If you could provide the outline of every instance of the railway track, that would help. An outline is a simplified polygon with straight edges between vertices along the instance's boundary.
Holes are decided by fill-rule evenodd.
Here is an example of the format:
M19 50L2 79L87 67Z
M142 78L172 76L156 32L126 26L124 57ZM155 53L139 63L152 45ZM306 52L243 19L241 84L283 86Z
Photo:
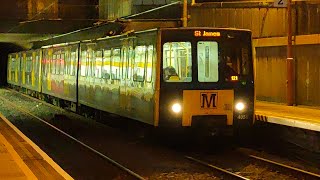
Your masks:
M227 170L211 164L198 159L190 156L186 156L184 157L192 161L200 164L207 167L211 168L215 170L223 173L227 175L236 179L248 180L250 179L243 176L241 176L237 174Z
M271 160L257 156L253 155L245 155L249 158L251 158L260 162L264 163L265 166L274 166L274 169L279 172L288 171L293 172L291 173L299 174L297 179L300 179L300 177L303 177L303 179L320 179L320 174L318 174L301 169L288 165ZM212 169L218 172L220 172L233 179L240 179L244 180L255 179L257 178L251 178L249 174L245 176L239 175L243 172L233 172L233 171L226 168L221 167L217 165L214 165L210 162L206 162L197 158L189 156L184 157L191 161Z
M264 179L264 178L256 178L260 175L253 176L255 172L253 173L249 171L232 168L228 165L222 165L211 157L207 157L202 155L201 157L197 155L192 157L192 155L184 157L179 154L184 161L186 161L189 165L183 167L184 171L180 171L176 169L176 165L173 165L173 168L169 166L165 165L160 166L165 169L164 171L157 173L157 176L145 173L146 168L140 169L133 165L129 163L130 167L135 167L136 172L134 172L117 162L109 162L109 158L111 161L112 159L105 155L108 154L110 150L105 151L88 141L88 138L81 138L79 134L74 135L71 128L71 132L67 129L63 127L68 121L61 122L63 125L56 129L53 128L57 126L56 122L52 122L49 117L49 119L38 113L38 115L34 115L37 109L34 104L38 104L40 108L40 106L44 105L55 109L59 112L69 112L60 108L42 101L9 89L7 94L13 93L13 97L21 95L21 102L25 100L31 102L30 99L35 101L37 103L29 103L34 105L23 108L18 107L23 106L16 102L20 101L18 97L18 101L14 100L8 101L6 98L6 103L11 102L10 106L20 109L25 114L32 117L41 123L42 123L60 133L67 137L71 140L77 143L97 155L96 157L102 161L107 160L105 161L119 168L119 172L124 170L125 174L135 179L142 179L146 178L157 179L157 177L164 179L171 179L169 178L162 178L165 176L170 177L179 177L178 173L182 174L189 171L190 177L195 177L195 173L201 170L202 174L197 174L200 178L198 179L206 179L210 178L215 179L216 175L220 175L223 174L222 179ZM259 166L261 165L261 160L263 165L264 166L270 166L269 163L262 161L262 158L252 155L247 155L251 153L240 152L242 155L246 155L246 159L255 160L254 164L260 161ZM314 173L307 173L299 176L300 177L308 177L308 179L318 179L320 176L316 176L308 175ZM271 165L274 167L271 169L277 169L274 171L280 171L281 173L285 169L277 165ZM235 162L233 158L221 154L222 160L223 158L233 161L234 164L239 162ZM216 169L214 171L208 171L208 167ZM184 162L178 159L177 163L181 164ZM301 174L301 172L297 172L293 170L287 170L297 173ZM146 156L140 156L146 159L151 158ZM2 98L0 94L0 100L4 101L3 96ZM279 178L273 178L276 179L285 179L280 176ZM179 178L182 179L188 179L188 176L183 176L187 178ZM127 161L122 161L122 163L127 164ZM292 178L295 179L307 179L305 178ZM75 115L80 117L81 116L76 114L70 113ZM153 172L157 170L151 168ZM122 168L117 166L119 165L124 167ZM170 173L166 172L168 168ZM65 134L61 132L63 132L69 132ZM109 144L104 144L105 147ZM72 127L75 125L71 123ZM51 124L47 123L51 121ZM155 147L152 145L152 149ZM112 153L111 157L114 157ZM200 163L203 166L199 166ZM217 173L218 170L221 173ZM142 176L138 174L144 174ZM153 164L158 164L156 163L150 163ZM250 154L255 154L254 152ZM131 162L136 162L135 160ZM207 178L202 178L205 176ZM270 178L265 178L266 180ZM80 143L76 141L80 141ZM157 157L160 155L156 155ZM46 119L47 121L43 120ZM49 126L51 125L54 127ZM74 129L78 130L77 128ZM135 173L137 176L136 178ZM6 94L3 95L6 96ZM120 160L121 163L121 157ZM172 159L169 160L172 161ZM176 178L174 179L180 179Z
M290 171L295 171L293 172L304 174L305 176L309 176L310 178L319 179L320 179L320 174L313 173L305 170L301 169L288 165L271 160L257 156L253 155L247 155L250 157L257 160L261 161L265 163L279 167Z
M145 178L116 161L93 148L69 134L62 130L51 124L45 120L35 115L31 112L30 111L18 106L13 103L9 101L5 98L1 96L0 95L0 100L1 100L15 109L27 115L32 117L45 124L59 133L72 140L85 148L95 154L99 156L113 165L117 167L121 170L125 172L131 176L136 179L142 180L146 179ZM25 96L27 97L28 96L24 95ZM54 107L53 104L52 107Z

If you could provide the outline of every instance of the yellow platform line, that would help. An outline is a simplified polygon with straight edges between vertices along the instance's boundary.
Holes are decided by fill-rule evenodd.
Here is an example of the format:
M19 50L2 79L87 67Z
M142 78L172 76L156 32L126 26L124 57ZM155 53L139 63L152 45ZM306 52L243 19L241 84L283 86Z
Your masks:
M12 157L13 159L26 176L28 180L29 179L36 180L37 178L29 168L24 162L18 154L14 149L10 143L6 140L4 136L0 133L0 142L4 144L7 150Z
M69 180L73 180L73 178L67 173L54 161L43 151L32 141L26 136L17 128L4 116L0 113L0 118L8 124L15 132L29 144L30 144L32 148L38 152L42 158L60 174L64 179Z

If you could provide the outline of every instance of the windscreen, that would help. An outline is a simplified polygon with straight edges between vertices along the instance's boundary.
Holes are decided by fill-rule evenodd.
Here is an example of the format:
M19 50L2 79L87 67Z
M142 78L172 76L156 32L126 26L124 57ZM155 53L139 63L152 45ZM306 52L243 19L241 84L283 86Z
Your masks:
M162 47L162 78L164 82L195 83L206 83L229 82L246 81L253 78L253 71L251 43L249 36L241 35L233 32L227 33L210 32L204 31L194 31L194 37L185 36L174 37L169 34L167 38L180 40L186 37L186 41L165 41Z

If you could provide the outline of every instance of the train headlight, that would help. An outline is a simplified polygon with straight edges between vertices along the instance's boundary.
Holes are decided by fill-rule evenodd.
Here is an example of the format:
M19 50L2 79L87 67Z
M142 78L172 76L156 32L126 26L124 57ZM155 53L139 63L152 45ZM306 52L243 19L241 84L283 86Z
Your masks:
M243 111L245 108L245 104L242 102L237 102L235 106L236 110L239 111Z
M172 111L175 113L180 113L182 109L181 105L178 103L174 103L172 106Z

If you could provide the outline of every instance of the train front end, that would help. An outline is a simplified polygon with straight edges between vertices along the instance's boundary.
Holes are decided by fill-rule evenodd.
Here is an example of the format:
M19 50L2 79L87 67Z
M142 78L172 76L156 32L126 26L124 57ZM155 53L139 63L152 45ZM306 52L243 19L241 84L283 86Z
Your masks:
M217 133L226 132L237 132L240 130L244 130L252 125L254 120L254 82L251 39L251 32L246 30L201 28L197 29L193 28L179 28L177 29L165 29L160 32L161 55L160 72L159 115L158 125L161 127L188 128L197 129L203 132L213 132Z

